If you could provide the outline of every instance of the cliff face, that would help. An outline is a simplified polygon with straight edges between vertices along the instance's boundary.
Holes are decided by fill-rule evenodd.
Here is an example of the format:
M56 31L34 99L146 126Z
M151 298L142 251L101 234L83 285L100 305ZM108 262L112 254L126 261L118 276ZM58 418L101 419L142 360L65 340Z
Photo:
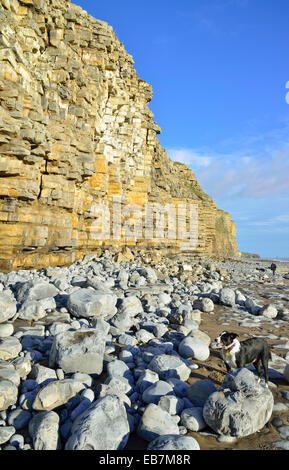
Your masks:
M160 131L148 106L152 96L152 88L137 76L132 59L118 40L109 25L90 16L79 7L66 0L0 0L0 269L7 270L68 264L101 246L139 245L145 248L156 247L171 250L179 250L181 241L178 235L175 240L145 237L142 233L137 233L134 238L126 239L118 232L110 232L107 237L99 237L100 228L95 222L100 202L111 208L116 200L121 208L133 204L143 211L146 204L197 205L198 223L198 241L193 251L221 256L238 255L234 224L227 213L218 210L213 200L202 191L190 169L185 166L171 161L157 139ZM138 216L131 211L130 218L134 223Z

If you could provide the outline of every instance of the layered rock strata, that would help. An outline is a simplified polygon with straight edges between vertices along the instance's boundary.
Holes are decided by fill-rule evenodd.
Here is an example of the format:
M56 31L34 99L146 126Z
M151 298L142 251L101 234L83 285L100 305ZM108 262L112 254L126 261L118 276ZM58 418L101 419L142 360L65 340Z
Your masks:
M0 0L0 270L12 270L68 264L100 247L127 245L176 251L183 249L183 238L178 231L170 237L155 231L159 219L147 217L145 207L155 205L158 212L167 205L188 223L190 218L188 207L193 206L195 211L194 242L188 249L194 252L227 256L238 255L235 225L228 214L219 210L213 200L202 191L192 171L186 166L171 161L157 139L160 130L148 106L152 98L152 88L137 76L131 57L116 37L111 26L90 16L79 7L66 0ZM164 227L169 227L169 216L164 214ZM112 218L112 208L118 208L117 216ZM128 227L135 227L131 234L127 236Z

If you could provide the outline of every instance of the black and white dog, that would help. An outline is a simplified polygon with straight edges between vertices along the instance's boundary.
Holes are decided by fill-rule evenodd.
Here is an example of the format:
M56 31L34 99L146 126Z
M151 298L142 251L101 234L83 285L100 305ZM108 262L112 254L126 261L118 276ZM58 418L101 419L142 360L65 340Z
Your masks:
M226 368L228 373L235 368L243 368L247 364L253 363L253 364L257 371L260 381L261 379L261 362L263 364L266 386L268 387L268 363L271 356L269 345L264 339L254 337L240 342L237 340L238 334L225 331L224 330L216 340L216 346L222 349L222 357L225 363Z

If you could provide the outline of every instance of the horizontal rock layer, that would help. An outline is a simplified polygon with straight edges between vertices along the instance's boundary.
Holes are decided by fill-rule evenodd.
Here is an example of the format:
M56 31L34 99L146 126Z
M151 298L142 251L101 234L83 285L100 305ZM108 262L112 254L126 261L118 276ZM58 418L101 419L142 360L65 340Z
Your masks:
M152 98L152 88L137 76L131 57L116 37L111 26L90 16L79 7L66 0L0 0L0 258L0 270L7 270L68 264L99 247L130 245L149 249L156 247L171 251L182 249L182 236L177 232L176 239L162 238L159 233L146 237L143 230L145 204L158 204L160 208L166 205L197 204L198 239L193 251L221 256L238 255L235 226L228 213L218 210L213 200L203 192L191 170L183 164L172 162L160 145L157 135L161 132L148 106ZM120 220L109 224L110 231L104 236L99 236L104 225L97 222L100 204L107 204L111 212L113 207L125 208L132 204L141 210L140 230L127 239L123 235L124 212ZM139 213L130 213L130 219L134 224L140 217Z

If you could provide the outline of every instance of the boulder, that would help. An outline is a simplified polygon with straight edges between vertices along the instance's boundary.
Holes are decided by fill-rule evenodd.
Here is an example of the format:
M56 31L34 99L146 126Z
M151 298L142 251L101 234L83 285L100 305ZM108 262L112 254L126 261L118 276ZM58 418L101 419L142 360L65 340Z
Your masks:
M121 313L117 313L111 320L111 324L115 327L121 332L125 332L129 331L133 323L132 317L128 313L122 312Z
M46 381L57 380L57 376L55 370L41 365L39 364L34 364L31 371L29 378L34 380L39 384L41 384Z
M198 309L193 309L192 311L188 312L185 316L185 318L189 319L199 324L201 323L202 312Z
M117 279L118 282L121 289L126 290L128 287L127 282L128 284L129 274L126 270L122 269L120 269Z
M162 292L158 294L158 298L159 302L160 305L164 306L168 305L171 301L172 299L170 295L164 292Z
M16 314L17 308L16 301L14 300L8 295L2 292L0 292L0 324L5 322L10 319Z
M85 388L83 384L76 380L68 379L64 379L51 382L46 385L40 389L37 393L32 406L34 410L43 410L50 411L66 403L73 397Z
M181 356L185 358L191 358L202 361L206 361L209 357L210 353L208 345L204 342L195 336L188 336L181 341L178 348L178 351Z
M20 377L18 373L13 366L14 365L9 364L5 365L1 365L1 362L0 365L0 380L8 380L13 383L16 387L18 387L20 383Z
M2 338L0 341L0 360L5 360L3 361L14 359L16 358L22 349L22 346L19 340L15 337L5 337L7 338Z
M207 426L203 418L203 408L201 407L194 407L192 408L187 408L182 411L181 416L181 421L182 425L186 427L186 429L190 431L197 432L201 431Z
M151 403L158 404L159 401L161 397L173 393L173 388L166 382L160 380L156 382L150 386L143 392L142 397L143 402L149 404Z
M124 298L121 302L118 311L118 313L128 315L131 317L134 317L139 314L143 313L143 309L142 304L139 298L134 295L128 295L130 296Z
M193 305L194 309L201 310L199 311L204 312L208 313L214 311L214 303L210 298L206 298L204 297L205 298L201 298L195 301Z
M122 345L133 346L137 344L137 341L134 335L129 335L131 334L122 333L124 334L119 335L117 342Z
M245 306L251 314L257 314L259 312L260 308L257 304L255 300L251 298L246 298L245 305Z
M9 380L1 379L0 382L0 411L6 410L7 409L12 405L13 405L17 402L18 394L18 387Z
M153 283L157 282L158 278L156 273L153 268L152 268L149 266L144 266L139 269L138 270L139 274L140 274L147 279L148 282Z
M155 327L154 325L152 331L155 337L160 338L162 338L168 331L168 329L166 325L162 323L156 323Z
M81 288L69 295L67 303L67 308L71 314L77 317L88 318L104 318L108 316L114 315L117 311L116 306L117 298L115 294L97 290L95 290L92 288Z
M213 382L209 379L200 379L202 380L198 380L191 385L189 386L187 394L188 399L195 405L198 406L203 406L209 396L210 395L216 391L216 388Z
M174 394L178 397L180 398L184 398L187 397L188 389L189 389L189 385L183 381L176 378L171 378L166 381L173 387Z
M158 437L162 435L171 434L179 434L179 430L178 426L173 418L169 413L164 410L159 406L152 403L147 406L142 416L137 429L137 433L139 437L148 441L151 441Z
M159 381L159 377L157 373L150 370L151 369L146 369L141 372L141 373L136 383L136 388L138 392L142 394L144 391L154 383Z
M261 384L252 372L245 368L234 371L227 375L220 389L210 395L205 404L203 410L203 416L206 423L217 433L221 435L237 437L244 437L261 430L269 420L272 414L274 403L274 399L270 390Z
M153 334L142 328L136 332L135 335L136 338L138 343L142 343L146 344L147 343L151 340L155 338L155 337Z
M202 341L209 347L210 343L211 343L211 339L209 335L200 330L194 330L190 333L190 337L191 336L198 339Z
M127 395L132 389L127 379L123 377L109 377L104 384L98 384L95 390L95 396L98 398L102 398L108 395L117 396L121 401L125 403L129 406L131 406L131 402Z
M273 319L274 317L275 319L278 314L278 311L276 307L272 304L267 304L262 307L258 313L261 315L265 316L267 318Z
M107 364L107 368L108 376L111 377L122 377L126 378L130 376L130 372L129 368L124 361L116 359Z
M65 445L65 450L122 450L126 445L129 435L130 430L125 407L121 400L117 397L108 395L91 404L84 413L83 413L75 420L71 429L71 435Z
M234 290L230 288L222 288L219 293L219 299L221 304L231 307L235 305L235 300L236 298Z
M154 357L150 362L147 368L155 372L156 372L161 380L165 380L172 378L176 378L185 381L189 378L191 371L190 369L179 357L171 355L162 354Z
M15 368L15 369L21 378L25 380L27 376L31 371L31 362L28 356L23 356L25 357L19 357L15 359L14 358L13 364Z
M35 281L31 281L20 284L17 288L16 294L18 303L22 303L28 300L39 300L48 298L56 296L60 291L52 284L46 281L42 280L37 280Z
M53 340L49 360L49 367L53 367L58 366L66 373L80 372L90 374L101 374L103 367L103 359L106 341L102 332L97 329L91 328L87 329L72 331L65 331L56 335Z
M40 302L36 300L32 300L28 299L29 300L24 301L20 308L18 312L18 318L22 320L32 321L36 321L44 317L45 317L46 313Z
M29 433L31 437L34 450L56 450L58 447L58 443L59 437L58 433L59 429L59 417L57 413L53 411L44 411L38 413L30 420L29 425Z

